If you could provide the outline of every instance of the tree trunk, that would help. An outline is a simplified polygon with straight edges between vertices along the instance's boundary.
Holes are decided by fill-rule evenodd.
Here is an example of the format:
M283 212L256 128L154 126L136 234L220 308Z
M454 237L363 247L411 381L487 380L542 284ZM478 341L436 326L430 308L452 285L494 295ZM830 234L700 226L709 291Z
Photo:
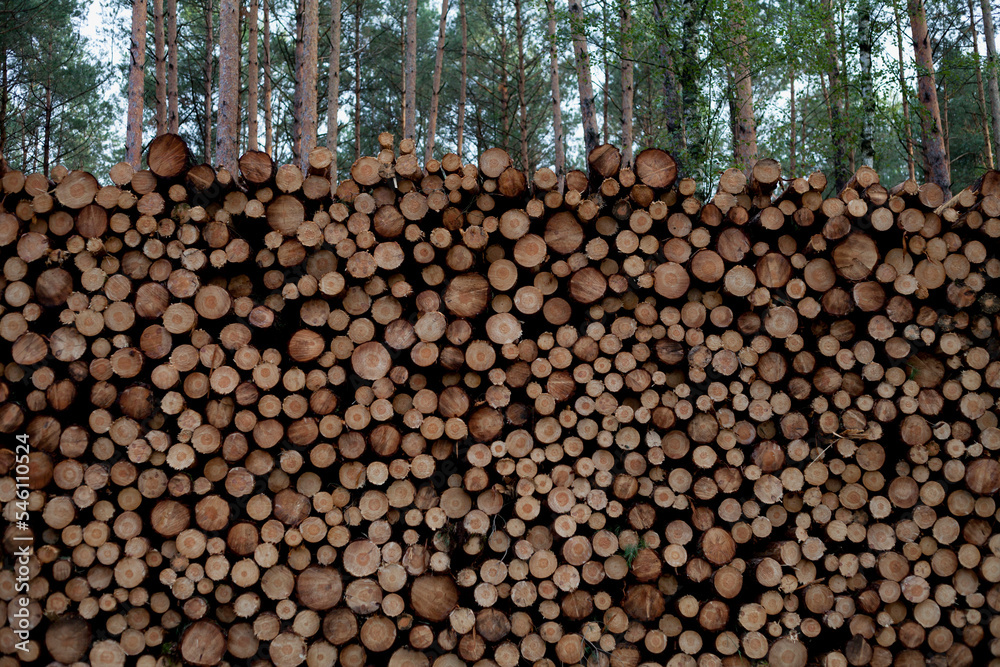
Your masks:
M42 172L48 177L50 169L51 134L52 116L53 107L52 102L51 72L47 73L45 88L45 105L44 112L45 116L43 130L43 155ZM51 51L51 38L49 45Z
M683 0L683 22L682 26L679 75L679 89L681 97L681 146L693 162L697 163L704 159L705 151L701 97L703 87L701 82L702 62L698 54L700 27L704 14L705 2L698 4L699 0Z
M178 88L178 75L177 70L179 56L177 42L177 0L167 0L167 107L168 131L176 134L179 129Z
M521 158L522 163L521 168L527 172L532 171L529 158L528 137L528 126L526 92L526 80L524 44L524 26L522 14L522 0L515 0L516 25L518 48L518 86L520 121Z
M990 169L994 169L994 159L992 147L989 116L987 112L987 105L980 61L980 56L974 11L974 0L967 0L970 14L970 35L975 57L975 70L979 102L984 135L985 139L986 167Z
M133 0L129 82L128 87L128 106L126 136L126 161L137 171L140 167L143 142L142 134L144 84L144 67L145 63L147 8L146 0Z
M732 13L736 38L736 51L734 73L734 105L733 134L734 156L748 176L757 160L757 143L753 101L752 78L749 49L747 45L746 22L746 7L742 0L735 0Z
M682 97L674 71L674 63L669 45L672 42L666 8L662 6L660 0L654 0L653 7L653 16L654 22L663 33L658 40L663 76L661 83L662 89L663 107L667 136L667 150L682 151L686 143L684 125L684 112Z
M843 97L842 116L844 123L844 136L843 140L847 154L848 166L846 173L848 179L856 172L855 161L855 143L853 139L853 131L850 106L851 102L850 90L851 92L850 68L846 66L848 58L846 35L847 31L847 22L845 14L845 3L841 2L837 5L839 14L836 24L840 40L840 63L845 63L844 69L840 70L840 88Z
M501 145L509 153L510 124L507 61L507 51L508 47L506 27L506 0L493 17L492 22L499 22L500 32L500 50L499 57L494 60L499 70L499 87L502 136Z
M7 121L9 98L9 83L7 61L7 50L0 50L0 78L0 156L5 154L7 139Z
M609 112L609 83L608 79L609 67L609 55L607 45L607 36L612 34L609 28L609 21L607 9L607 4L608 0L601 0L602 16L602 29L603 33L601 45L602 59L602 143L606 144L609 143L609 124L608 120Z
M923 153L929 168L929 175L931 182L936 183L945 192L946 198L950 198L950 166L947 161L945 147L941 114L937 94L932 53L929 41L923 0L909 0L909 11L914 49L918 75L918 96L925 111L921 118Z
M247 23L249 27L248 42L248 81L247 120L248 150L258 150L258 115L259 75L258 52L259 48L258 31L258 0L251 0L247 17Z
M399 31L400 39L399 43L400 63L400 96L399 100L400 116L399 132L401 136L405 133L406 105L406 92L408 79L406 67L407 53L406 9L400 2Z
M943 80L942 85L941 99L942 109L942 132L945 149L945 156L946 162L950 165L951 160L950 139L950 130L948 112L948 108L949 98L947 90L947 82Z
M795 90L795 73L794 66L790 66L789 71L790 111L790 128L789 151L789 172L793 177L795 173L796 128Z
M444 52L448 6L448 0L442 0L438 39L435 56L435 62L432 81L432 94L428 120L428 126L425 153L425 164L431 160L436 141L436 131Z
M860 161L862 166L874 168L874 151L873 128L875 112L875 97L873 87L872 70L872 40L871 21L872 7L869 0L860 0L858 7L858 35L860 70L860 94L862 106L862 120L860 142Z
M622 0L621 9L621 22L622 46L621 69L622 97L621 114L622 132L621 136L622 150L622 165L631 167L633 154L633 136L634 64L632 58L632 50L633 42L632 33L631 0Z
M303 32L304 4L305 0L296 0L295 4L296 10L296 24L294 62L294 88L292 106L292 163L297 164L301 163L302 116L303 74L302 70L303 60Z
M272 95L270 46L270 0L263 0L263 50L264 98L263 102L265 123L265 146L264 150L268 155L272 155L273 145L273 132L271 99Z
M205 163L211 164L212 110L213 54L213 0L207 0L205 16L206 32L205 42L206 46L206 56L204 66L204 123L203 132L204 154L203 158Z
M571 18L571 28L579 88L581 113L584 131L585 150L587 155L598 145L599 137L596 122L596 114L594 106L594 97L587 43L585 33L585 24L580 0L569 0L569 7Z
M361 54L362 50L361 39L361 15L363 8L363 0L358 0L354 19L354 49L355 55L354 88L354 120L355 162L361 158Z
M236 96L235 131L234 135L235 139L237 162L241 152L242 130L242 110L244 106L242 95L242 56L244 40L245 20L245 11L243 5L243 0L238 0L237 13L237 23L238 65L236 69Z
M303 24L303 52L302 73L303 77L301 103L301 129L300 162L304 174L308 171L308 155L316 147L317 141L318 110L317 89L318 67L318 0L305 0Z
M457 117L457 154L461 157L463 156L464 144L465 124L467 93L467 65L468 47L467 20L465 0L459 0L459 5L461 29L460 83L459 98Z
M824 20L827 56L828 103L831 122L831 139L833 151L833 178L836 191L842 190L849 177L847 163L846 134L842 119L843 113L839 97L841 89L840 61L837 46L835 20L832 0L826 0L826 15Z
M338 179L338 149L339 127L338 121L339 107L341 34L342 30L342 0L331 0L331 25L328 90L327 127L327 148L332 152L331 181L335 188Z
M901 22L898 10L894 3L893 8L896 31L897 55L899 66L898 78L900 87L906 137L906 144L908 164L909 180L915 180L915 172L914 151L909 111L908 90L905 82L904 55Z
M558 190L562 192L565 173L565 154L561 107L561 96L559 74L559 63L554 0L546 0L546 9L547 13L550 62L550 80L553 120L553 126L555 161L555 170L558 181Z
M998 80L1000 65L997 52L992 15L992 9L990 0L980 0L983 14L984 34L987 50L988 89L990 98L994 147L993 153L1000 160L1000 86Z
M418 4L417 0L408 0L406 18L405 57L404 64L404 76L405 82L404 99L403 138L415 139L416 103L416 67L417 45L417 12Z
M216 164L236 175L238 168L237 141L237 117L239 110L238 70L240 66L239 41L239 0L221 0L219 20L219 44L220 48L219 67L219 106L216 136Z
M155 111L156 135L166 132L167 125L166 84L166 61L163 6L163 0L153 0L155 77Z

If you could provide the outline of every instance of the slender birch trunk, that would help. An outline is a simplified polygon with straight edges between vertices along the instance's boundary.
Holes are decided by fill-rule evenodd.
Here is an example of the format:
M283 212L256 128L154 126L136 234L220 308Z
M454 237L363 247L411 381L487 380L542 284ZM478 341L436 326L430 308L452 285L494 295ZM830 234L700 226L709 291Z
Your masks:
M825 27L826 49L828 56L827 69L828 91L827 98L831 121L831 139L833 151L833 178L836 190L840 191L849 179L847 163L846 136L843 124L843 111L840 101L841 81L840 62L837 44L833 5L832 0L826 0L826 14L824 22Z

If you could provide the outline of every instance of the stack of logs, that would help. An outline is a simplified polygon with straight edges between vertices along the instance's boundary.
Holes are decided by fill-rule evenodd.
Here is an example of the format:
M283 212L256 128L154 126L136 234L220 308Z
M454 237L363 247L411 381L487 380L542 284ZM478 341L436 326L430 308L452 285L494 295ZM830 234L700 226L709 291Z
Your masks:
M151 142L145 171L117 164L104 187L90 174L55 167L49 176L4 170L1 208L0 499L7 522L17 514L15 436L30 442L30 532L9 525L2 534L0 667L18 664L169 665L481 667L637 667L969 666L1000 655L1000 431L996 401L1000 386L1000 172L991 172L947 201L938 186L907 181L888 190L871 169L861 169L841 192L831 192L822 173L785 181L773 160L723 173L716 194L704 202L667 153L650 148L626 166L615 146L601 146L589 156L589 173L520 172L503 149L489 149L472 165L452 153L420 166L412 142L382 135L379 156L360 158L338 184L325 147L311 152L309 174L254 151L241 157L239 175L192 163L183 140L168 134ZM29 652L15 651L12 558L21 537L31 541Z

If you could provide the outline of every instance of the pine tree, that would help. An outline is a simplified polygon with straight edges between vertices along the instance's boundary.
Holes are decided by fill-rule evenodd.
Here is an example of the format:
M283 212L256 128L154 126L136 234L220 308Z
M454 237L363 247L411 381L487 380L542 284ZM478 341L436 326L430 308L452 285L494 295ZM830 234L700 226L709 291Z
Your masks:
M128 109L126 135L126 160L135 170L140 168L143 144L142 136L144 85L144 71L145 61L147 9L146 0L133 0L129 82L128 87Z
M580 0L569 0L569 5L572 35L579 88L580 106L583 123L585 148L587 155L598 145L599 138L596 121L590 63L586 38L584 32L586 24Z
M909 0L908 10L910 18L914 52L918 71L918 96L925 113L921 115L922 147L925 161L929 169L929 179L943 189L950 198L950 166L947 159L943 126L938 98L932 54L928 34L925 10L923 0Z
M220 47L219 66L219 106L216 136L216 161L219 166L224 168L234 175L238 173L238 145L237 116L239 112L239 97L238 70L240 66L239 13L239 0L221 0L219 20L219 43Z

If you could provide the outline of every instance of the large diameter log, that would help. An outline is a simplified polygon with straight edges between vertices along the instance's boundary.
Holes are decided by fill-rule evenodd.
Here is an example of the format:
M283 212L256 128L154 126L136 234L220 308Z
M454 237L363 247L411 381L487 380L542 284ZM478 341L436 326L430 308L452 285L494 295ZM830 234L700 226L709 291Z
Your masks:
M675 160L667 152L654 148L648 148L641 152L635 159L634 171L640 182L649 187L657 189L665 189L670 187L675 181L677 174L677 166Z
M1000 491L1000 463L992 459L980 458L969 463L966 467L965 482L971 491L979 495L989 495Z
M308 608L319 611L331 609L337 606L341 600L343 588L340 574L335 568L328 566L310 566L301 572L296 578L296 593L300 602Z
M50 625L46 631L45 638L45 645L52 658L64 664L69 664L79 661L87 652L91 645L92 636L89 624L82 618L74 616L59 619Z
M189 626L182 636L180 644L181 657L188 663L202 667L208 667L219 664L225 653L227 646L227 641L222 631L216 623L205 620L200 620Z
M185 141L179 135L166 133L159 135L150 142L147 154L147 163L151 172L160 178L171 179L182 176L190 164L190 154Z
M454 278L449 282L443 297L444 304L455 316L464 318L473 317L481 313L486 307L489 297L489 281L480 274L464 274Z
M410 600L416 614L424 619L437 622L445 620L458 603L458 591L451 577L436 575L422 575L414 580L410 590Z
M833 262L838 274L847 280L858 281L866 279L878 264L880 256L876 244L868 235L861 232L852 232L833 249Z

